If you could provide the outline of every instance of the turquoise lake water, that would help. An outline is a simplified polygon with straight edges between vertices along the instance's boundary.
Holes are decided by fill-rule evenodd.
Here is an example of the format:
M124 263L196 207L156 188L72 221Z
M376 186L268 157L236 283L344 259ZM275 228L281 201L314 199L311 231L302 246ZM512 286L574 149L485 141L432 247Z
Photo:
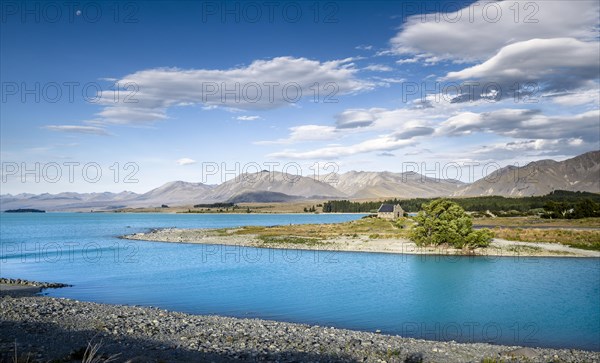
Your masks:
M327 223L358 219L360 215L327 214L271 215L216 215L47 213L43 214L0 214L1 239L0 276L67 283L74 287L46 291L49 295L97 302L152 306L192 313L264 318L370 331L378 329L384 333L438 340L600 350L600 259L488 257L451 257L266 249L231 246L176 244L120 240L118 236L160 227L201 228L300 223Z

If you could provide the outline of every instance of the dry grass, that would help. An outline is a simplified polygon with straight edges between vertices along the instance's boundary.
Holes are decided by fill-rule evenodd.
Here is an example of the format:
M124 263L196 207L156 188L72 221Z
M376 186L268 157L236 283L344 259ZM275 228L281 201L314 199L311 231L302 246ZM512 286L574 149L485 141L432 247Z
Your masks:
M531 217L508 217L486 218L477 218L472 221L475 226L521 227L543 227L586 228L600 228L600 218L566 219L545 219L529 216Z
M28 363L34 360L31 359L32 354L29 352L21 354L18 353L18 347L17 342L15 339L14 349L14 353L12 361L12 363Z
M263 235L258 237L258 238L262 243L267 245L272 244L278 245L283 244L301 245L308 246L317 246L322 244L321 239L317 238L312 238L293 236L267 236Z
M282 236L290 236L306 238L326 239L343 236L356 237L389 238L407 238L408 227L403 226L409 226L411 222L403 219L394 222L375 218L366 218L350 222L331 224L306 224L275 226L271 227L253 226L242 227L238 229L232 230L223 229L214 231L220 235L232 234L241 235L248 235L269 236L273 237Z
M494 228L493 231L496 238L500 238L508 240L527 242L543 242L558 243L572 247L590 250L600 251L600 230L576 230L554 229L528 229Z
M83 347L79 352L72 353L68 360L71 361L75 360L84 363L107 363L116 362L121 353L113 355L107 357L99 352L102 345L102 340L98 343L93 343L93 338L88 343L87 347L83 351ZM18 346L16 340L15 342L14 354L12 358L12 363L29 363L37 360L31 357L34 355L30 352L22 353L18 353ZM77 357L78 353L82 356ZM51 360L55 362L59 360Z

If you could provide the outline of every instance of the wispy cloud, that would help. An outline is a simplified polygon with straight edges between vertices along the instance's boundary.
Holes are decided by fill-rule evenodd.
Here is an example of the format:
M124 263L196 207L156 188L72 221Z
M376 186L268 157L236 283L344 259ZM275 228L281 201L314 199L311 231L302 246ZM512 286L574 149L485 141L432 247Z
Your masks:
M359 143L347 146L326 147L308 151L301 151L287 150L270 154L269 157L287 159L334 159L353 155L381 151L379 152L391 151L416 144L415 140L408 140L398 139L392 135L389 135L363 141Z
M181 166L191 165L197 163L197 161L190 158L183 158L176 160L176 163Z
M237 120L246 121L252 121L261 119L261 117L256 115L243 115L245 116L240 116L236 117Z
M336 96L373 89L374 84L356 77L358 70L354 65L352 58L323 62L305 58L280 57L267 60L256 60L247 66L229 69L197 69L157 68L140 71L126 76L117 82L121 85L135 85L137 91L131 93L129 99L115 104L113 91L101 94L101 102L105 107L99 114L104 122L121 124L158 121L166 119L169 108L183 105L198 104L204 107L222 107L243 110L259 109L263 110L274 109L293 104L307 97L313 97L315 84L319 87L324 87L329 84L335 86Z
M437 130L437 134L453 136L467 135L479 132L493 133L500 136L522 139L544 139L548 140L567 139L579 139L591 142L598 143L600 139L598 120L600 119L600 110L594 110L575 115L561 116L549 116L542 114L540 110L514 109L502 109L483 113L465 112L456 115L443 122Z
M313 125L304 125L292 127L290 129L290 133L289 137L281 139L269 141L258 141L254 143L258 145L283 144L291 144L301 142L307 142L329 140L341 137L337 132L336 128L331 126Z
M479 160L485 159L494 160L509 160L520 159L524 156L537 159L548 156L563 155L576 155L593 150L597 150L597 145L587 143L580 139L576 138L551 140L543 139L538 139L522 140L505 143L496 143L488 145L484 145L469 152L470 155Z
M84 134L99 135L106 136L110 135L105 129L100 127L94 126L67 125L48 125L43 127L51 131L73 133Z
M394 69L386 65L376 64L372 64L363 68L364 70L380 72L388 72L393 70Z
M363 127L371 125L374 122L375 118L373 114L367 110L361 109L350 109L344 111L336 116L336 127L341 129Z

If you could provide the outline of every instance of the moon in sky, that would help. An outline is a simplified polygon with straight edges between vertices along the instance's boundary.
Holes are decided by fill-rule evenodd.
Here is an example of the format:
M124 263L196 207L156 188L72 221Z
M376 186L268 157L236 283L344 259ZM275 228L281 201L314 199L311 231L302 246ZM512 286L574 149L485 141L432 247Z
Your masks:
M77 16L80 16L82 14L81 10L77 10L76 13Z

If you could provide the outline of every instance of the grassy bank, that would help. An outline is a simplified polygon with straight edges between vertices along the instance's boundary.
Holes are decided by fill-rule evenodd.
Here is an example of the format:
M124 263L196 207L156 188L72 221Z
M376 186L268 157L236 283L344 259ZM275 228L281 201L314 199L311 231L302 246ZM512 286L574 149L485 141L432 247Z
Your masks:
M563 228L600 228L600 218L565 219L545 219L535 216L530 216L528 217L507 217L485 218L475 218L473 221L474 226L486 226L509 227L541 227L546 228L550 227Z
M216 230L222 235L232 234L237 235L256 235L267 241L273 241L264 237L298 237L306 239L316 239L316 240L340 237L340 236L355 237L367 237L371 239L386 238L407 238L412 221L408 219L403 219L396 221L390 221L377 218L366 218L348 222L332 224L305 224L274 226L269 227L257 226L248 226L233 230L229 229Z
M369 240L384 239L409 239L409 231L414 222L409 217L395 221L390 221L377 218L364 218L355 221L333 224L307 224L272 226L248 226L235 229L220 229L214 232L221 236L232 235L250 235L257 236L263 243L271 245L281 243L304 245L315 245L324 240L339 237L361 238ZM544 243L559 243L567 246L589 250L600 251L600 230L571 230L562 228L592 227L600 226L600 218L590 218L583 220L548 220L537 218L495 218L493 219L478 219L474 221L474 225L498 226L493 229L494 237L514 241ZM529 228L502 228L505 227L518 227L521 226ZM543 226L545 229L536 229L535 226Z
M536 242L559 243L571 247L589 250L600 251L600 230L577 230L555 229L545 229L495 228L493 230L495 237L513 241L532 242Z

